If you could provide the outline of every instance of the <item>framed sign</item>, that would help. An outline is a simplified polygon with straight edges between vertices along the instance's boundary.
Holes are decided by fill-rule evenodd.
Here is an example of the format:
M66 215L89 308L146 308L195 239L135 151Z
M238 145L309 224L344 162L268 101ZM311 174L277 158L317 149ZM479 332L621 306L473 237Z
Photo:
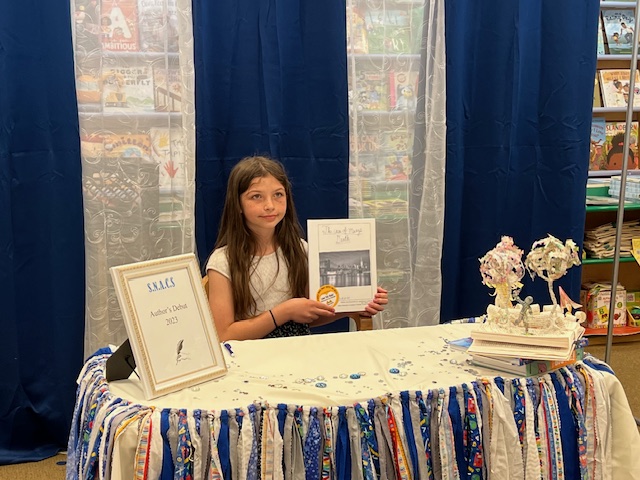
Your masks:
M194 253L112 267L110 271L124 319L127 332L146 400L223 376L227 371L221 346L202 284L197 261Z
M377 290L375 220L376 219L332 219L330 220L308 220L307 227L309 251L309 290L310 298L334 307L336 312L361 312L373 298Z

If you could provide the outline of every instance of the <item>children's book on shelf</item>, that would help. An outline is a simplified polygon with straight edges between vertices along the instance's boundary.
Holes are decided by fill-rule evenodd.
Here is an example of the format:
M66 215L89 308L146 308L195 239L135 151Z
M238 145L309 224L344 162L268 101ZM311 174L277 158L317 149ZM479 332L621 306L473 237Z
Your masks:
M354 93L354 99L356 108L360 111L384 111L388 110L389 106L388 81L387 74L383 72L371 71L361 71L355 82Z
M626 127L626 122L605 122L604 127L604 140L602 140L602 134L601 127L602 119L599 119L597 125L592 124L590 171L591 176L599 173L609 175L614 174L621 171L623 158L624 138ZM632 122L629 140L628 165L628 169L638 169L638 122Z
M178 21L176 0L138 0L139 35L140 51L147 52L178 52Z
M603 106L601 89L600 86L599 75L600 74L596 73L594 81L593 100L593 107L601 107Z
M384 178L378 163L377 155L371 154L359 154L357 155L351 155L349 166L350 170L349 174L355 178L377 180Z
M398 71L389 73L389 95L390 99L389 104L391 110L410 110L414 111L416 107L417 90L418 86L418 72L414 71Z
M602 19L608 47L610 54L627 54L632 53L633 41L633 27L635 24L634 10L632 8L626 9L618 9L602 8Z
M185 177L185 155L184 132L181 128L151 127L149 134L151 145L151 156L158 163L159 169L159 183L160 193L164 194L178 192L184 192L186 182Z
M103 136L104 156L114 158L138 158L151 159L151 141L149 135L140 133L132 134L116 134L110 133Z
M603 117L593 117L592 119L590 141L590 149L589 170L600 170L602 162L603 150L606 139L605 126L606 122Z
M81 152L83 157L88 158L138 158L151 159L151 143L149 135L143 133L129 134L119 134L99 132L83 132L80 137L81 143Z
M405 9L378 9L370 8L364 15L366 28L369 53L388 54L411 53L412 46L410 13Z
M604 107L626 107L628 103L630 90L630 69L602 69L599 71L600 77L600 82L603 104ZM640 72L636 70L634 90L634 107L640 106Z
M358 8L354 6L347 6L346 17L347 54L365 54L369 53L366 27L364 19Z
M366 306L374 297L377 287L375 219L371 218L348 219L308 220L307 224L309 255L309 286L310 298L334 307L336 312L363 311Z
M392 154L386 154L381 157L383 164L385 180L402 180L404 181L408 180L410 173L410 163L409 156L404 153L396 153Z
M384 149L386 151L397 153L411 154L413 150L413 130L407 130L405 127L391 131L384 131L382 134Z
M99 3L94 0L74 0L73 5L74 11L73 16L75 45L77 50L86 54L101 48L101 30L100 19L101 15Z
M154 66L153 70L154 106L156 111L169 112L178 112L182 111L182 83L179 68L166 68L163 66Z
M598 24L597 47L597 54L602 55L606 54L606 44L604 32L604 27L603 22L601 14L598 19Z
M100 20L101 36L101 45L104 50L120 52L135 52L139 51L139 30L137 4L137 0L101 0L101 16Z
M187 182L186 171L184 131L180 128L154 127L149 130L149 136L151 140L151 156L158 168L159 199L159 222L164 223L182 221L189 218L189 209L185 207L183 195Z
M365 153L370 154L379 152L381 150L383 138L379 132L365 133L357 133L350 132L350 148L352 153Z
M103 86L102 97L103 108L105 112L134 113L154 112L154 92L152 67L147 64L139 63L139 64L104 66L102 77Z

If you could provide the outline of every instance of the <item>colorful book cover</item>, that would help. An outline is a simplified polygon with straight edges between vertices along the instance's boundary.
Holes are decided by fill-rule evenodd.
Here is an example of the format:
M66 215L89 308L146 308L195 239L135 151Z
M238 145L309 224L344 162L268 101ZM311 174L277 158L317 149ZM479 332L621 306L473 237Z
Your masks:
M74 8L73 17L76 50L81 51L86 54L93 51L100 49L101 43L100 6L95 0L75 0L73 3Z
M104 111L127 113L142 113L154 111L154 93L152 71L152 66L145 64L134 65L103 67L102 83L103 81L102 101Z
M635 23L634 11L631 9L614 9L602 8L602 17L604 29L610 54L628 54L632 52L633 40L633 27Z
M101 20L100 18L102 48L105 50L121 52L134 52L139 51L137 0L102 0L101 5Z
M626 69L602 69L599 71L600 77L600 86L602 97L604 107L626 107L628 103L630 91L630 70ZM640 107L640 72L636 70L634 93L634 107Z
M604 55L606 52L604 29L603 21L601 16L599 16L598 20L598 24L597 47L597 55Z
M176 0L138 0L138 18L140 50L146 52L178 52L178 20Z
M364 19L363 18L357 7L347 6L346 15L347 54L365 54L369 53L367 38L367 33Z
M418 72L414 71L407 72L399 71L389 73L389 105L391 110L416 110L416 104L418 81Z
M356 105L359 110L364 110L383 111L388 110L389 104L388 83L387 74L383 72L361 72L357 81L355 90L356 92Z
M350 156L349 171L350 176L357 177L361 179L369 179L374 180L383 178L378 163L377 156L372 154L361 154L359 155L354 155Z
M79 104L100 104L102 96L102 82L99 77L89 74L81 74L76 77L76 96Z
M179 191L183 192L186 184L185 177L185 160L184 133L182 129L178 128L155 127L150 129L149 136L150 136L152 157L157 163L159 167L159 185L161 194Z
M385 180L394 181L402 180L404 181L408 180L410 173L410 164L409 155L399 153L397 154L383 155L382 158L384 170L384 176Z
M599 75L597 72L594 80L593 103L593 107L602 107L602 95L600 86Z
M148 134L105 134L103 137L104 156L108 158L143 158L147 160L151 158L151 142Z
M413 131L404 129L392 131L383 132L383 147L385 151L407 154L411 154L413 150Z
M591 170L599 170L620 171L622 167L624 144L624 137L626 129L626 122L606 122L605 127L605 140L602 149L601 155L596 159L596 163ZM628 169L638 169L638 122L632 122L631 127L629 146L630 150L627 157L629 160Z
M605 119L601 117L593 117L591 127L590 150L589 170L601 170L603 162L603 150L606 139Z
M152 147L152 158L158 167L159 185L159 221L165 223L181 221L189 219L189 209L185 208L184 195L186 184L186 172L184 132L179 128L150 128L150 135Z
M356 134L352 133L350 135L350 148L351 152L363 154L372 153L376 153L382 148L382 140L381 136L377 131L372 133L360 133Z
M388 54L407 53L411 53L412 49L412 42L410 22L410 16L407 10L382 9L380 10L370 9L365 15L365 21L369 53L384 53Z
M153 67L154 93L154 105L156 111L163 111L178 112L182 111L182 82L180 76L180 71L176 68Z

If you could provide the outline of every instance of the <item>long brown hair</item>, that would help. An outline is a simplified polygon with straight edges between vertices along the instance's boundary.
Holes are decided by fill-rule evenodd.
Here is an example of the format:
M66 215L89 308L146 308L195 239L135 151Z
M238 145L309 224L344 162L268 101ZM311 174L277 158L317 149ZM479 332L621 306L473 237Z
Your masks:
M234 166L229 177L224 207L215 248L226 246L233 294L235 318L246 318L255 311L256 305L250 290L251 262L257 251L257 243L246 223L241 209L240 196L247 191L254 179L271 175L284 187L287 207L285 215L275 228L274 241L274 249L280 247L288 268L289 283L292 297L306 297L308 278L308 266L307 257L301 243L302 231L294 206L290 182L282 164L275 160L262 156L245 157Z

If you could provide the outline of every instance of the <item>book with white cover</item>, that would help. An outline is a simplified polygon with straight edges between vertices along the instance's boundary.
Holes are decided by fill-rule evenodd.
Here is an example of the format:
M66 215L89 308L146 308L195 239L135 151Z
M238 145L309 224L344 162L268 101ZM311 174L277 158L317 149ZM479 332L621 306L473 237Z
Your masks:
M473 354L527 358L545 360L565 360L571 357L575 348L576 341L583 336L585 329L579 323L575 322L568 325L566 329L558 333L546 335L522 335L511 333L492 331L486 328L475 329L470 333L474 343L468 348L468 353Z
M375 219L328 219L326 220L308 220L309 272L309 292L310 298L334 307L336 312L360 312L374 298L377 288Z

